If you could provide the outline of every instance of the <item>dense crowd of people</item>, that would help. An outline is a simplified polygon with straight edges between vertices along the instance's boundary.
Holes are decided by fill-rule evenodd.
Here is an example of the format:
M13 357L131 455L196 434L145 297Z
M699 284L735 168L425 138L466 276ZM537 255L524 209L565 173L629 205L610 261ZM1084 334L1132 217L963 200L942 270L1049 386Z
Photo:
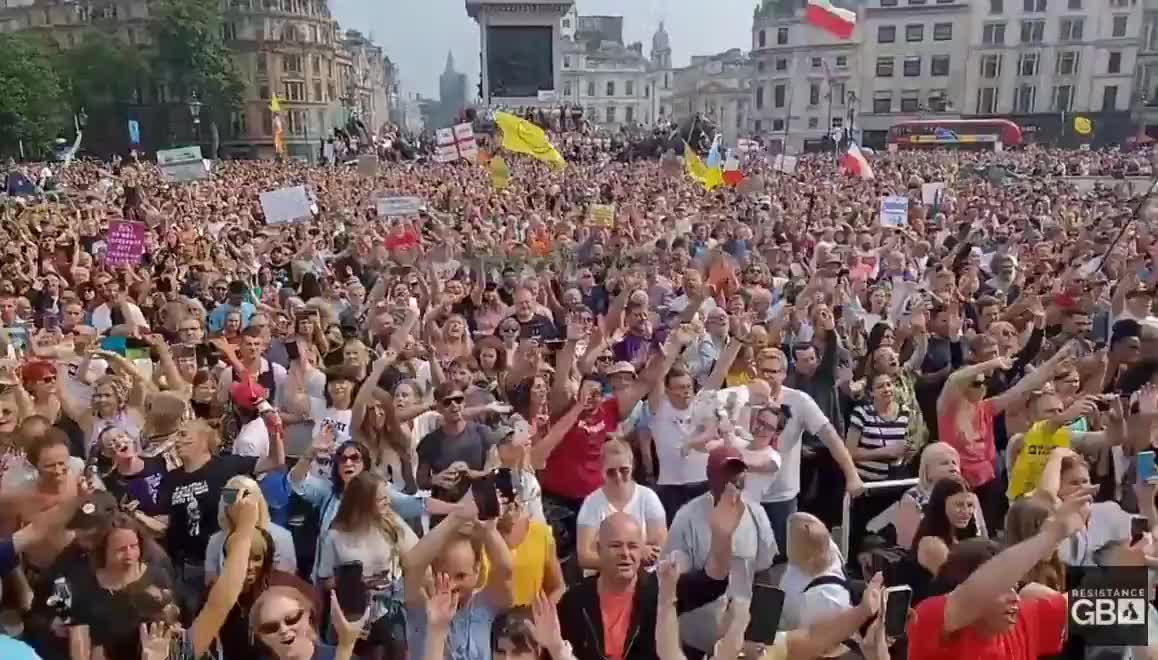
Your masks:
M1157 566L1153 427L1158 418L1158 227L1146 201L1110 184L1079 193L1062 173L1150 173L1147 155L1028 148L1000 153L924 151L874 155L872 179L849 175L830 155L802 156L789 173L762 155L744 159L744 182L707 192L666 160L584 159L559 170L511 154L509 186L497 190L484 166L383 161L374 175L340 165L245 161L215 163L209 180L172 183L150 162L75 162L56 170L54 194L0 199L0 573L0 658L7 660L332 660L477 660L546 657L556 660L682 660L752 658L1158 658L1158 612L1149 606L1147 635L1112 644L1069 626L1068 592L1112 568ZM295 223L267 223L259 194L299 184L311 192L311 215ZM111 261L109 225L141 223L139 262ZM426 203L415 215L379 217L377 197L418 196ZM882 222L881 198L907 197L905 219ZM1003 182L977 173L995 165L1023 175Z

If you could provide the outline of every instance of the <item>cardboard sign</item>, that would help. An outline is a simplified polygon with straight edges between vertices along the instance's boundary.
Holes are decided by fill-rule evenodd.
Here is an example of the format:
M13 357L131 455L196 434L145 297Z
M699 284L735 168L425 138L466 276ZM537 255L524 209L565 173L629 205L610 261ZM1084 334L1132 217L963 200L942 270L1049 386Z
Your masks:
M889 196L882 198L880 208L880 223L882 226L897 227L902 227L907 225L908 208L909 201L907 197L903 196Z
M376 205L378 215L382 217L390 217L412 215L417 215L424 204L423 199L416 197L389 196L377 198Z
M615 223L615 205L602 204L592 205L590 213L593 223L599 225L609 227L613 227Z
M162 171L163 179L170 181L183 182L209 178L209 171L205 166L205 162L199 145L174 149L157 151L157 161Z
M267 224L284 224L307 218L312 215L311 202L303 186L294 186L266 192L260 193L260 202Z
M138 266L145 251L145 227L144 223L119 220L114 220L109 223L106 235L105 264L112 266Z
M944 192L946 185L944 182L936 182L934 183L926 183L922 184L922 200L925 205L931 205L939 203L943 198Z
M358 174L363 176L372 177L377 173L378 163L378 159L376 155L360 155L357 160L357 170Z
M780 154L774 156L771 163L774 170L787 174L793 174L796 170L798 161L797 157Z

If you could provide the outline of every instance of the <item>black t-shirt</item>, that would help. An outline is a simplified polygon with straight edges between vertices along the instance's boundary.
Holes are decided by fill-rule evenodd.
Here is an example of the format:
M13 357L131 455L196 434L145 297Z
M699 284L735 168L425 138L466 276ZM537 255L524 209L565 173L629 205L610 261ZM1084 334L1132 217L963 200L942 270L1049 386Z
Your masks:
M521 327L520 336L521 339L528 339L535 338L541 341L554 340L559 338L559 333L551 319L541 314L535 314L529 321L524 322L515 317L511 317L518 321Z
M455 462L462 461L472 470L482 470L485 464L487 455L494 442L488 428L473 422L467 422L464 431L456 436L449 436L442 427L429 433L420 440L417 449L419 465L430 465L432 475L443 471ZM461 479L453 489L444 489L437 486L432 487L432 497L449 502L456 502L464 496L469 487L467 480Z
M86 571L73 586L73 624L78 625L87 625L93 647L102 647L106 660L134 660L140 657L139 626L143 620L133 603L131 595L136 583L118 591L110 591L102 587L92 571ZM149 563L139 584L172 585L173 581L163 568Z
M136 501L138 505L138 510L149 516L166 515L169 511L168 505L160 502L159 498L161 485L167 470L166 461L160 456L143 458L143 468L135 474L126 476L114 470L103 477L106 489L120 501L123 499L129 502Z
M293 272L291 262L287 261L286 263L281 265L271 264L270 268L273 278L274 283L280 288L292 287L294 285Z
M166 508L170 517L166 537L166 547L175 564L183 562L198 565L203 564L208 540L219 528L217 517L220 496L226 482L234 476L254 474L258 458L232 455L220 455L214 457L200 469L190 472L180 469L168 472L162 482L158 500L161 506Z

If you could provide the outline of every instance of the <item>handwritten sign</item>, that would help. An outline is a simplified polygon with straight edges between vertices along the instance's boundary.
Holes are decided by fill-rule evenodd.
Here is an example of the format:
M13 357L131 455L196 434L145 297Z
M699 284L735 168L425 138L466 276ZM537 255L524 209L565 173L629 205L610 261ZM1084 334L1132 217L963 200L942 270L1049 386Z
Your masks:
M415 197L387 196L378 198L376 202L376 206L378 215L384 217L389 217L411 215L417 215L424 204L423 199Z
M600 204L596 205L592 205L590 213L593 222L598 225L609 227L613 227L615 223L615 205L607 204Z
M303 186L296 186L260 193L260 202L267 224L283 224L307 218L312 215L311 202Z
M908 208L909 199L904 196L888 196L881 199L880 214L880 223L883 226L896 227L902 227L907 225Z
M925 205L931 205L940 203L943 199L944 192L946 185L944 182L935 182L933 183L926 183L922 184L922 200Z
M135 266L139 264L144 253L145 223L115 220L109 223L106 236L105 263L111 266Z
M170 181L184 182L208 178L209 172L199 146L192 146L173 149L157 151L157 161L164 179Z

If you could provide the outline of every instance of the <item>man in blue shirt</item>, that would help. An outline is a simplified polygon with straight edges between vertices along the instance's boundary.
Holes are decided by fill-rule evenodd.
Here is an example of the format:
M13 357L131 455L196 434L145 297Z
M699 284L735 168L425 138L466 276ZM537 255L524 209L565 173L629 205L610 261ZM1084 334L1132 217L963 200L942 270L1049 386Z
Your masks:
M227 301L213 309L209 316L208 321L209 330L214 333L220 333L224 328L227 317L232 311L240 311L243 328L248 327L252 316L256 311L256 306L246 300L249 289L245 283L236 280L229 284Z

